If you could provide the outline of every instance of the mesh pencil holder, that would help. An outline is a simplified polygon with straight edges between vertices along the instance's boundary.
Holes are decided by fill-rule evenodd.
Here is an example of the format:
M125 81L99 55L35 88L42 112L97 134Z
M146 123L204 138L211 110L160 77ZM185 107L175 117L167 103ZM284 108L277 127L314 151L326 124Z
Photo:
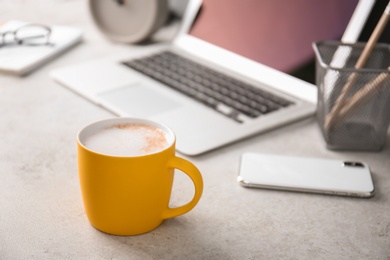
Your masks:
M390 45L384 44L377 44L374 48L363 69L355 69L355 65L365 47L365 43L349 44L344 44L340 42L325 41L312 44L316 55L316 83L318 90L317 117L323 135L328 148L334 150L377 151L382 149L387 139L387 132L390 120Z

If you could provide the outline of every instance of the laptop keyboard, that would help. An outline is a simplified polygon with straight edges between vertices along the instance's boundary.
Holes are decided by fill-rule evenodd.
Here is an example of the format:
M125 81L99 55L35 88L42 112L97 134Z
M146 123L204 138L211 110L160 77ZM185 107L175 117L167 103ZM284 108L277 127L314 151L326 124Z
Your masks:
M233 78L192 61L169 51L166 51L155 55L146 57L125 62L123 64L152 78L198 101L239 122L242 122L242 115L251 118L256 118L288 106L294 104L292 102Z

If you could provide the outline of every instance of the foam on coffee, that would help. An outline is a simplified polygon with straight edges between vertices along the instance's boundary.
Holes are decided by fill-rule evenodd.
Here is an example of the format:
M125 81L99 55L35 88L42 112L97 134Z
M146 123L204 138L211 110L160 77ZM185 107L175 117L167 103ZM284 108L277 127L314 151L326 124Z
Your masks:
M138 156L157 152L162 150L169 145L166 134L163 130L149 125L136 123L127 123L125 124L117 124L103 129L91 135L84 141L84 145L89 149L96 152L116 156Z

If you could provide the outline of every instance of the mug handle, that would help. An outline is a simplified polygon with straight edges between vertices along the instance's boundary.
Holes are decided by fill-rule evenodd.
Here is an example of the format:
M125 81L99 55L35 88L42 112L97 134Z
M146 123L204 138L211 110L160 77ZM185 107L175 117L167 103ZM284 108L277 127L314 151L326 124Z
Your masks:
M168 168L176 168L180 170L189 176L194 184L195 192L193 199L185 205L174 208L169 208L164 212L163 217L165 219L172 218L186 213L193 209L200 199L203 191L203 180L200 172L195 165L188 161L182 158L174 156L170 159L168 163Z

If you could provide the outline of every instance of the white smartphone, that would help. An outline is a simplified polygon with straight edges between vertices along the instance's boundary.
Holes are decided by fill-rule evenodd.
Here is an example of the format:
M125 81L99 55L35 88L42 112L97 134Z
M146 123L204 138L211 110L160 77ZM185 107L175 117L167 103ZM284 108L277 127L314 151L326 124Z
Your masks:
M241 158L238 181L242 186L249 187L284 190L327 194L358 197L372 197L374 194L374 187L371 175L370 170L367 164L362 162L346 161L330 159L309 158L251 153L244 153Z

